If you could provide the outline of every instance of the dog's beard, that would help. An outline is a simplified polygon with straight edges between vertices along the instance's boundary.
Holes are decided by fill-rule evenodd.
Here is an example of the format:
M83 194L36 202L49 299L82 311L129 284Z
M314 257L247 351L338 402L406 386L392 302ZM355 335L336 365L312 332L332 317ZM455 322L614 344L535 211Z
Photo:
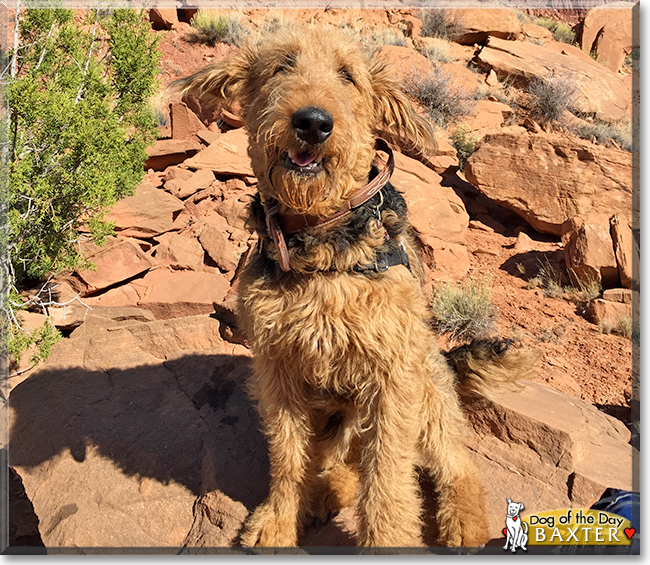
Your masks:
M270 175L273 186L277 194L278 201L294 211L301 214L307 214L316 206L324 201L327 197L329 193L329 179L327 173L324 171L314 176L307 176L287 170L280 166L276 166L272 170Z

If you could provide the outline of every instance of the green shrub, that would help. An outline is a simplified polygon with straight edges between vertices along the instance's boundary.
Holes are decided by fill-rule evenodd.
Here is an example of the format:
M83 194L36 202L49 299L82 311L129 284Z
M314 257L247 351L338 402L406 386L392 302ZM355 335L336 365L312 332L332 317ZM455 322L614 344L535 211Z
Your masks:
M575 43L575 33L568 24L563 23L559 23L556 28L553 32L553 37L556 41L571 44Z
M456 87L451 83L451 77L443 72L440 68L436 67L433 72L423 76L414 74L405 81L405 90L417 99L435 123L439 126L444 128L459 118L468 114L474 105L466 96L462 88Z
M108 13L89 11L82 27L75 25L73 10L29 9L20 19L19 42L12 54L18 72L11 73L5 93L2 126L7 142L3 147L3 169L6 173L6 192L2 199L2 269L3 351L16 353L17 336L23 334L15 311L44 304L39 295L25 303L20 299L19 290L63 269L73 269L83 264L79 250L80 226L90 230L90 237L99 245L114 227L103 220L106 208L132 192L142 178L147 146L155 139L155 120L148 101L156 88L155 78L158 64L157 41L142 13L132 10L114 10ZM33 331L29 341L50 342L50 330L39 336Z
M466 162L476 149L476 145L479 140L479 137L471 133L467 127L461 125L453 132L452 137L453 144L457 151L460 169L463 170Z
M431 309L433 316L433 326L440 334L449 334L450 341L460 341L485 338L494 330L496 310L492 303L489 281L485 279L479 281L469 279L461 285L445 284L434 290L431 305Z
M536 18L534 21L535 24L546 28L553 33L553 37L556 41L571 44L575 43L575 33L568 24L560 22L547 18Z
M434 37L454 41L465 32L465 27L457 17L448 11L443 9L429 9L421 11L420 16L422 23L421 35L424 37Z
M549 18L539 17L533 21L534 24L545 28L552 32L556 29L558 22Z
M221 42L230 45L239 45L245 33L243 26L241 24L241 18L239 14L221 15L217 10L206 10L200 9L191 20L191 26L197 30L189 34L186 38L190 43L201 43L212 47Z
M561 76L553 76L545 79L537 78L531 80L528 87L528 91L535 99L532 111L533 116L541 122L552 124L560 120L564 111L571 109L573 100L577 90L573 82L568 78Z

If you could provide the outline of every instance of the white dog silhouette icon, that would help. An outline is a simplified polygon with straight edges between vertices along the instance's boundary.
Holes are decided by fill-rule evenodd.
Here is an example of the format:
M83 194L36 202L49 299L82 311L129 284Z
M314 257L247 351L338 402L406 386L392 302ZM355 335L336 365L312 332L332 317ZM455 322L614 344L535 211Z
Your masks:
M527 552L526 545L528 541L528 525L522 522L519 513L525 508L523 503L514 502L508 497L507 502L506 531L506 543L503 549L507 551L509 543L513 553L515 553L517 546Z

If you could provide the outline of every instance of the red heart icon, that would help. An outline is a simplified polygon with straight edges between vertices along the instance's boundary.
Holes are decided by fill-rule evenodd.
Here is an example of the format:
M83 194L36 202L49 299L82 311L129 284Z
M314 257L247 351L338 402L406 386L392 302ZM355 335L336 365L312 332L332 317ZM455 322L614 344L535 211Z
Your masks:
M634 528L625 528L624 532L630 541L636 531Z
M504 529L502 530L505 537L507 534L507 530L506 528L502 528Z
M516 516L512 518L514 519L512 520L517 521L518 517Z

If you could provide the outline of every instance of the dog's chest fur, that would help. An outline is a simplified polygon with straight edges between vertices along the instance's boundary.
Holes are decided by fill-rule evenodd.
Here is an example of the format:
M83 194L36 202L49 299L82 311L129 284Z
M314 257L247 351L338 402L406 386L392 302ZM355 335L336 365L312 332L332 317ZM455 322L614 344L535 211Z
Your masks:
M359 273L316 273L308 275L289 274L278 278L264 276L264 259L259 257L251 263L242 277L240 289L240 316L244 330L257 358L274 366L276 373L302 374L304 381L318 388L344 394L357 387L372 374L383 371L381 366L399 358L415 339L414 334L425 330L426 310L419 283L404 266L392 267L380 277L369 278Z

